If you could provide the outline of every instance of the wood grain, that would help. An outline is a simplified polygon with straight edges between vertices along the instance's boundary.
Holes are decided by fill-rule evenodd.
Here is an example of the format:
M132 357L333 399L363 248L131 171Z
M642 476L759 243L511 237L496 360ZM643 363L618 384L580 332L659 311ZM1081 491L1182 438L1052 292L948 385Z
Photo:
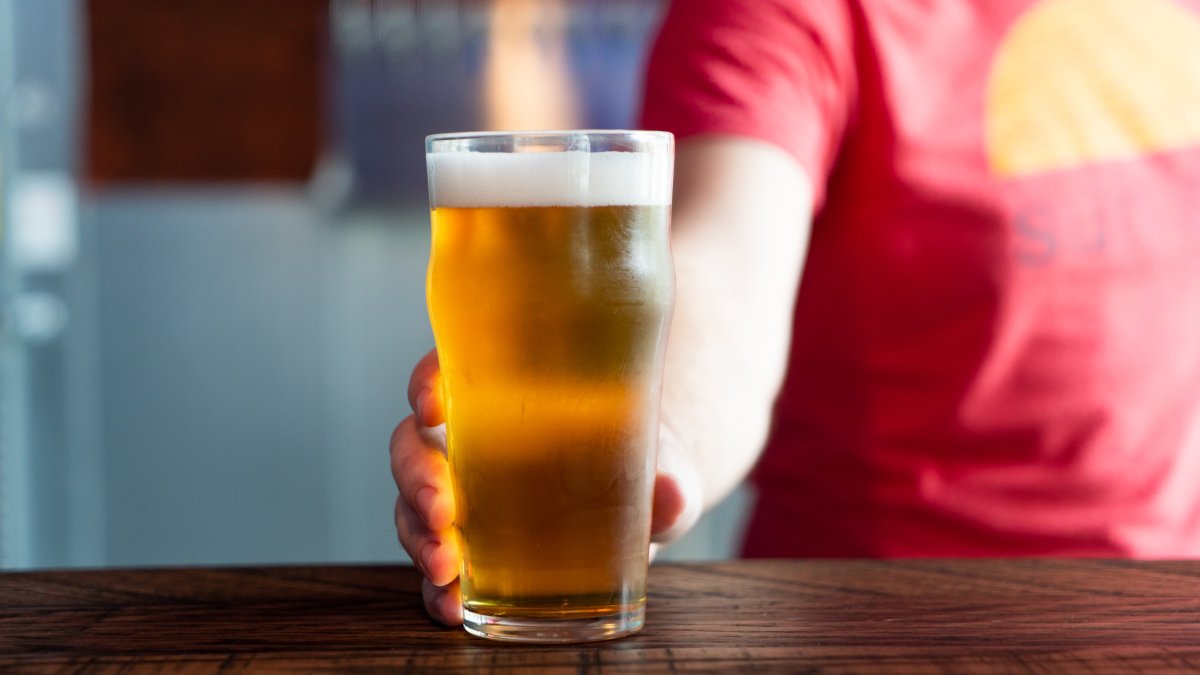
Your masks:
M1014 561L744 561L716 564L654 566L647 628L637 636L602 644L542 647L490 643L431 623L421 610L418 575L408 567L301 567L34 572L0 574L0 670L7 672L391 672L494 673L820 672L1175 672L1200 668L1200 562Z

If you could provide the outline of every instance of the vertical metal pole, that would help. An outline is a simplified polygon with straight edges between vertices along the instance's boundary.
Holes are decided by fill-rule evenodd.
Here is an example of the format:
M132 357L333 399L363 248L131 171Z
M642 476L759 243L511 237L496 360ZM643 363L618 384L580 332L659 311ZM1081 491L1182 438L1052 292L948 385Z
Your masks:
M66 471L63 486L68 519L65 563L74 566L101 566L107 562L107 509L101 389L102 381L100 345L101 315L99 300L98 248L95 231L88 226L87 212L76 188L82 176L82 123L86 105L83 84L88 72L86 31L87 5L86 0L55 0L62 5L58 52L64 64L58 94L64 112L57 123L63 134L74 140L60 167L74 184L70 200L76 203L74 228L77 233L78 253L73 266L64 273L64 298L70 310L70 324L64 335L63 354L65 379L62 404L65 408L64 452Z
M0 430L0 567L103 565L105 550L103 465L99 389L99 322L94 243L90 239L81 246L77 189L82 30L83 0L0 0L0 224Z
M26 365L21 344L11 329L11 316L0 312L0 567L11 568L30 567L32 563L31 494L27 431ZM15 0L0 0L0 308L4 308L15 293L15 274L9 235L11 224L11 186L19 161L16 132L11 107L16 74L15 21Z

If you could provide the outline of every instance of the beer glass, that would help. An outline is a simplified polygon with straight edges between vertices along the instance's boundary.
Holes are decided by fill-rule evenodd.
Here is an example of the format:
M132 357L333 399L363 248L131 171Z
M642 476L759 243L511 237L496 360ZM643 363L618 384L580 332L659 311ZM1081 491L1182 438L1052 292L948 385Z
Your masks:
M667 330L674 302L674 274L668 242L674 141L669 133L637 131L568 131L560 132L438 134L426 139L432 230L427 300L440 362L449 459L457 510L455 526L463 555L460 580L465 628L477 636L512 641L571 642L613 638L636 632L643 624L661 383Z

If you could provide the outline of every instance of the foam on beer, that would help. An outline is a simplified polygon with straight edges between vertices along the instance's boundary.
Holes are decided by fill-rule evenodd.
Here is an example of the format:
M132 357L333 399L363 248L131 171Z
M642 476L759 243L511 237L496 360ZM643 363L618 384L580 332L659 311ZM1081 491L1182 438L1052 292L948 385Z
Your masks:
M604 206L609 205L649 206L671 204L670 157L664 153L624 152L571 152L492 153L480 152L450 152L429 154L430 201L433 207Z

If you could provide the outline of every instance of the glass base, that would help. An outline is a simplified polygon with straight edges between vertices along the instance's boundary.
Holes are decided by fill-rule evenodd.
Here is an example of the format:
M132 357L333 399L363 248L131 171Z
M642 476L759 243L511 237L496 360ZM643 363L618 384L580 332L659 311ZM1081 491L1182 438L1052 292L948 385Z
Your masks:
M635 609L619 613L597 617L565 619L533 619L483 615L463 607L464 627L470 634L492 640L531 643L569 643L599 641L619 638L638 632L644 625L644 605Z

